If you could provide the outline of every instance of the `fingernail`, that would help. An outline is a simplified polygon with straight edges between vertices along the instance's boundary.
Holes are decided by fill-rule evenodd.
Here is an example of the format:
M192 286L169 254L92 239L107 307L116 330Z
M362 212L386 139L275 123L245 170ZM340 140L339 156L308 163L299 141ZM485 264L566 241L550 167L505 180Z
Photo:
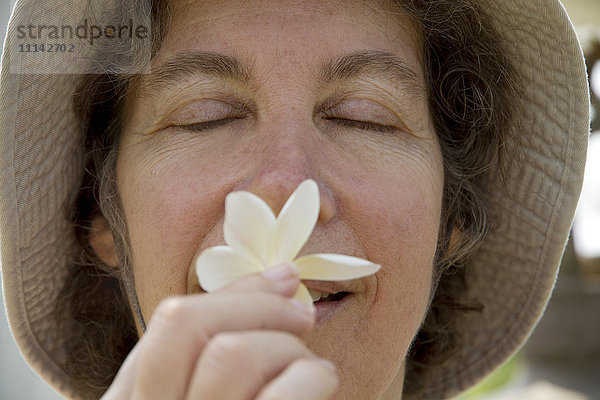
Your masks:
M314 313L314 306L312 303L308 304L296 299L292 298L293 299L289 299L289 302L295 307L303 313L308 314L312 316Z
M337 368L334 365L334 364L327 360L323 358L318 358L315 360L332 372L335 373L337 372Z
M264 271L262 275L271 280L276 281L284 281L292 278L298 275L295 270L289 263L281 263Z

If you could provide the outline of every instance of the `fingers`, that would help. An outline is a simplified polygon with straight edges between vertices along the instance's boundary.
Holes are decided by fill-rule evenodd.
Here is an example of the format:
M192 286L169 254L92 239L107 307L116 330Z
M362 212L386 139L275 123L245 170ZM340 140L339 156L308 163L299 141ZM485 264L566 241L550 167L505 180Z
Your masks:
M156 309L150 322L148 330L138 345L142 346L139 363L144 368L138 368L134 384L133 399L167 399L184 398L196 362L206 344L216 333L249 330L278 330L299 336L304 334L312 326L314 318L311 311L299 302L273 294L260 292L232 293L223 292L205 295L171 298L164 301Z
M328 362L321 359L311 359L305 358L296 360L283 372L263 389L256 398L256 400L274 400L278 399L295 400L325 400L330 398L334 393L338 384L338 380L333 365Z
M254 398L261 388L279 374L287 365L300 358L316 358L298 338L287 333L272 331L250 331L237 333L226 333L215 336L206 346L194 374L188 395L188 399L249 399Z
M261 388L252 386L269 379L293 359L310 355L295 336L304 335L314 323L314 316L309 308L291 298L298 288L299 280L295 266L288 264L269 269L264 273L245 277L211 294L166 299L155 309L146 333L126 360L106 395L104 400L131 399L182 399L190 389L201 390L203 376L199 373L194 375L195 370L209 371L205 366L211 363L211 354L229 354L226 350L216 351L227 347L227 340L218 339L204 356L205 345L216 335L225 331L230 335L244 331L278 331L278 335L288 335L288 339L274 339L282 344L275 349L266 350L268 341L253 339L263 351L263 358L248 350L247 337L235 346L241 347L241 352L230 351L240 357L247 357L255 361L257 369L244 371L245 387L256 392ZM260 379L252 376L253 371L264 371L259 374ZM265 366L272 355L272 366ZM214 390L214 384L202 390Z

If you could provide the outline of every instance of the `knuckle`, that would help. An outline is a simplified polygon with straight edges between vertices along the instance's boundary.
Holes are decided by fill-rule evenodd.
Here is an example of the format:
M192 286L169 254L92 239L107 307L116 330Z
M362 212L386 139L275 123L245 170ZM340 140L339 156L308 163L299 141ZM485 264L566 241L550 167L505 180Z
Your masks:
M221 333L214 336L205 347L204 356L209 363L216 365L238 365L242 363L247 363L251 358L251 348L249 342L238 335L227 333Z
M175 326L188 319L189 312L189 306L183 297L171 297L161 301L154 311L152 318L152 322L158 321L167 326Z

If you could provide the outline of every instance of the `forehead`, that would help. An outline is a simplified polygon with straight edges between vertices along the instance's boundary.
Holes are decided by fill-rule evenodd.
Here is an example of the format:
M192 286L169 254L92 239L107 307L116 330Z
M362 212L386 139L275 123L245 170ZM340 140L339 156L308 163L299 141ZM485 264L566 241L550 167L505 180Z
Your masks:
M276 26L282 21L301 20L309 26L311 21L318 22L324 20L332 21L350 16L355 18L361 16L356 22L360 25L372 23L374 19L384 17L388 18L401 17L403 13L401 1L381 0L242 0L164 0L163 4L168 6L171 15L179 18L211 20L228 19L231 23L237 18L241 18L241 25L237 26L234 25L230 28L246 28L250 20L243 20L250 16L257 18L267 17L261 21L265 28Z
M274 0L211 0L207 1L171 0L168 5L170 16L170 24L154 65L160 64L172 55L195 49L201 49L235 56L248 62L271 53L274 62L297 56L304 57L308 60L317 57L326 59L337 56L341 53L372 49L399 52L408 63L420 66L421 38L413 23L399 6L387 1L367 1L363 0L333 1L308 0L304 1Z
M424 90L421 57L421 38L414 22L408 18L401 8L386 1L333 1L239 0L201 1L173 0L168 3L170 22L159 51L152 63L153 73L143 79L141 88L158 89L203 73L224 79L235 77L237 82L255 80L258 86L269 77L286 77L286 72L293 68L296 73L303 67L322 84L338 78L353 78L371 75L387 75L415 93L422 94Z

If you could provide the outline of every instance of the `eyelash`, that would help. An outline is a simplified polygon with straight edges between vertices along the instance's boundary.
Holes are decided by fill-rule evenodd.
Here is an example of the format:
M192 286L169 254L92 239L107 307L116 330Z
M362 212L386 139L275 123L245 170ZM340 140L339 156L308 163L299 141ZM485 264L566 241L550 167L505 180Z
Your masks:
M241 119L238 117L227 117L229 118L224 118L216 120L207 121L193 124L185 125L180 125L176 126L176 127L195 132L202 132L212 130L220 127L236 120Z
M328 118L326 119L344 127L357 128L363 130L371 131L388 134L396 132L396 128L392 126L379 124L373 122L339 118ZM176 126L189 131L198 132L203 132L216 129L229 123L239 119L239 117L230 117L193 124Z
M396 132L397 128L393 126L385 125L380 124L368 121L363 121L341 118L325 118L328 120L345 127L350 127L357 128L363 130L371 131L388 134Z

